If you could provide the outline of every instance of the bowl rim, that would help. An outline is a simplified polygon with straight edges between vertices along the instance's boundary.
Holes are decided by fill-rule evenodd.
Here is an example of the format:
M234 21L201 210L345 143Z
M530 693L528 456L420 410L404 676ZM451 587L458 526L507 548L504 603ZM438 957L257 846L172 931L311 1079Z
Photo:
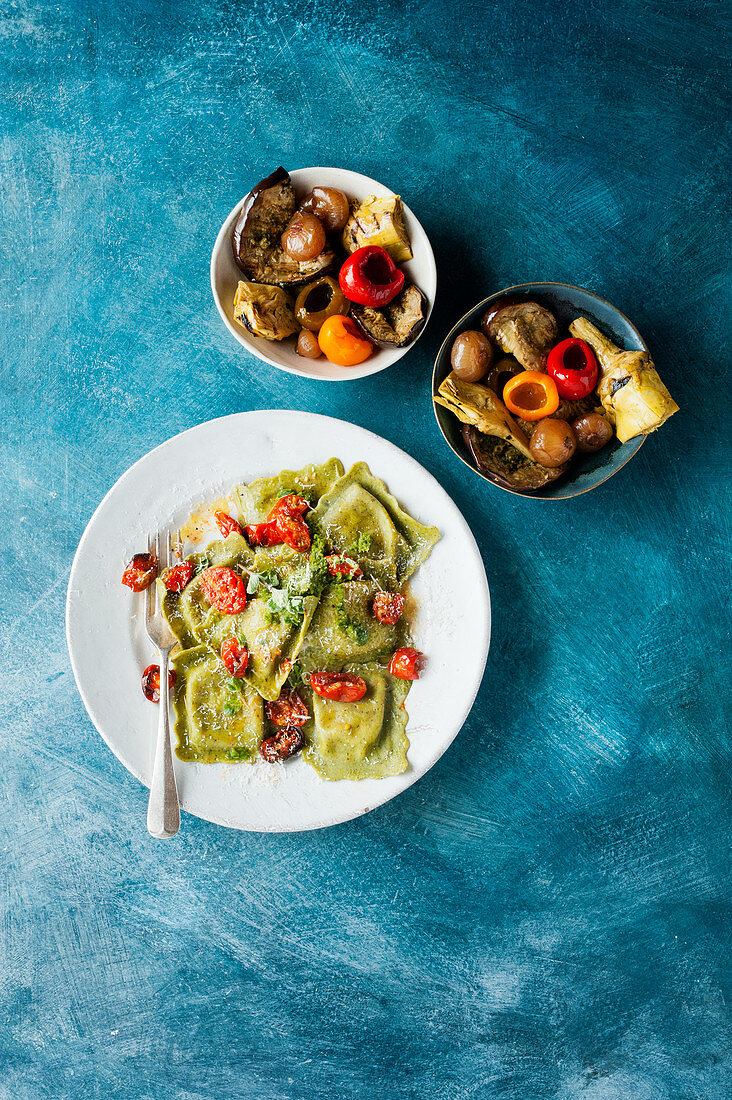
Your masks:
M431 401L434 415L441 435L454 455L469 469L484 481L496 488L524 498L551 501L569 500L592 491L607 481L622 469L636 454L647 438L644 434L637 438L636 445L622 462L594 484L562 496L544 494L539 491L524 491L500 484L481 471L457 451L443 429L434 397L437 389L435 384L438 367L447 344L456 336L468 317L478 309L482 309L495 299L513 293L526 292L526 288L561 288L579 291L588 295L607 306L615 313L624 320L637 337L643 351L649 352L649 348L639 331L626 315L611 302L588 288L573 284L548 281L539 281L512 285L494 293L477 303L462 316L449 331L439 348L433 364Z
M263 351L243 339L242 335L236 330L225 313L215 281L215 262L225 242L230 236L234 220L248 195L249 190L237 202L225 218L217 234L212 250L209 268L209 282L215 305L222 321L239 346L263 362L284 372L318 382L355 381L381 372L395 365L415 346L426 330L432 315L437 294L437 266L430 238L421 222L408 204L402 199L403 208L414 221L424 237L427 248L426 260L434 282L434 292L430 299L426 294L428 308L424 324L413 341L405 347L393 349L399 353L389 362L378 364L378 356L374 355L357 367L347 368L349 373L338 377L327 377L314 375L306 369L276 362ZM322 166L303 166L286 171L296 184L299 173L307 172L332 172L357 178L364 186L385 190L393 195L398 193L379 181L353 169Z

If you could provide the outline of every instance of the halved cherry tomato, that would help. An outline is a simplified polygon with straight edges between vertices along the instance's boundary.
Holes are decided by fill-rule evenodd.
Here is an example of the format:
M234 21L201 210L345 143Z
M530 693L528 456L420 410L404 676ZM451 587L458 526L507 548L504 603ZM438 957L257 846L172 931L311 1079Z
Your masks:
M217 510L214 514L215 521L223 537L227 537L231 533L243 534L242 528L239 523L226 513Z
M586 341L576 338L570 338L559 343L550 351L547 360L547 373L554 379L560 396L567 400L580 400L588 396L594 390L598 376L598 365L593 349Z
M266 546L279 545L283 541L274 523L265 522L256 524L248 525L244 528L244 533L247 540L251 546Z
M384 625L394 625L400 618L404 608L405 598L402 594L379 591L374 596L372 604L372 610L375 618Z
M357 702L367 693L367 682L355 673L320 671L311 673L309 681L312 690L321 697L334 701L343 702Z
M246 586L242 577L232 569L220 566L207 569L201 574L201 586L206 598L215 608L225 614L233 615L243 611L247 603Z
M192 578L195 572L195 562L188 560L182 562L165 570L161 578L167 591L178 593L185 588Z
M280 537L280 541L301 553L305 553L310 549L311 541L310 532L302 517L304 513L309 507L308 501L296 494L290 494L279 499L269 513L267 522L273 524L276 531Z
M527 421L537 421L550 416L556 411L559 405L559 395L556 384L549 375L536 371L523 371L509 379L503 390L503 401L511 412Z
M243 677L246 671L249 659L249 652L247 648L241 644L238 638L231 636L222 644L221 651L221 658L227 670L232 677L239 678Z
M424 655L419 651L410 647L402 647L394 652L389 664L389 672L395 677L406 680L417 680L424 666Z
M310 506L307 500L296 494L289 494L280 498L271 509L268 515L268 522L276 521L280 515L301 516L307 511Z
M158 573L158 558L154 555L149 553L135 554L124 570L122 577L122 584L127 586L134 592L140 592L148 588L156 578Z
M336 314L325 321L318 334L318 340L321 350L332 363L345 366L356 366L369 358L373 349L372 343L364 337L351 319L341 314Z
M336 554L330 554L325 557L329 574L333 576L344 576L350 579L361 577L363 575L363 571L356 561L346 555Z
M142 689L143 693L148 700L154 703L159 703L160 695L160 666L156 664L151 664L146 668L142 674ZM173 670L169 670L168 677L168 683L169 689L173 688L176 678L176 674Z
M295 725L283 727L262 742L260 748L260 754L268 763L274 763L289 758L301 750L304 744L304 738L300 729Z
M298 693L289 687L282 687L278 699L273 701L266 701L265 706L267 718L275 725L280 727L305 725L310 716L306 705Z

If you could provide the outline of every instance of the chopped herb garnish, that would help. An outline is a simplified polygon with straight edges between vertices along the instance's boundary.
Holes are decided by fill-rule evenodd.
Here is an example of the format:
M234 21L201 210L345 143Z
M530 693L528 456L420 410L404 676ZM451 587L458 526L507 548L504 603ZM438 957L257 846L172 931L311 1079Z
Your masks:
M282 491L279 495L279 499L292 495L298 495L308 502L312 507L316 499L316 494L314 489L309 487L303 487L301 488L289 488Z
M234 760L248 760L251 756L251 750L245 746L234 746L226 754L227 759Z
M233 716L241 712L241 703L238 703L227 701L224 705L222 709L223 714L227 716Z
M354 556L367 555L371 547L371 536L367 533L363 532L360 533L350 549L350 553Z
M291 687L295 688L303 684L303 676L302 667L297 663L295 663L292 668L287 678L287 682Z
M335 593L335 605L336 623L341 630L352 638L358 645L363 645L367 642L370 635L368 629L361 623L351 617L348 613L345 606L345 588L342 583L333 586Z
M195 576L197 576L211 566L211 559L206 555L204 554L199 556L196 561Z

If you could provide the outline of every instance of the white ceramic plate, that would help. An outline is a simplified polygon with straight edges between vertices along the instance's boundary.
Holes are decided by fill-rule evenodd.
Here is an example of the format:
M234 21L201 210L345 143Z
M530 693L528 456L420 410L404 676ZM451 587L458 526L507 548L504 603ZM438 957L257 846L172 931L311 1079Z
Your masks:
M211 421L174 437L145 456L121 477L101 503L83 535L72 566L67 599L67 639L77 685L91 719L111 749L128 770L149 787L157 714L140 690L140 673L156 656L144 632L142 598L120 584L122 569L133 554L146 548L147 531L181 526L196 505L230 492L234 484L337 456L347 466L364 459L416 519L439 527L442 538L410 584L419 610L413 624L416 644L428 656L428 667L408 696L409 767L404 774L383 779L326 782L300 757L274 767L258 760L255 764L192 764L175 761L182 808L195 815L226 826L258 831L296 831L332 825L358 816L398 795L430 769L451 743L467 718L483 675L490 639L490 599L484 568L472 532L445 490L413 459L387 441L353 424L312 413L273 410L241 413Z
M210 272L212 293L223 322L238 342L247 350L269 364L294 374L329 381L355 380L385 369L400 359L416 344L416 340L405 348L392 350L376 349L365 363L352 367L343 367L331 363L323 357L317 360L309 360L297 355L293 342L268 341L250 334L233 320L233 303L238 281L245 278L233 259L231 239L234 224L242 204L243 197L230 213L220 230L212 252ZM381 197L392 195L393 191L374 180L357 172L329 167L313 167L293 170L290 174L297 196L303 197L316 185L338 187L352 199L361 201L370 195ZM423 333L427 325L436 294L436 269L434 257L427 235L412 211L404 204L405 224L413 251L413 259L400 265L409 280L417 285L427 299L428 311Z

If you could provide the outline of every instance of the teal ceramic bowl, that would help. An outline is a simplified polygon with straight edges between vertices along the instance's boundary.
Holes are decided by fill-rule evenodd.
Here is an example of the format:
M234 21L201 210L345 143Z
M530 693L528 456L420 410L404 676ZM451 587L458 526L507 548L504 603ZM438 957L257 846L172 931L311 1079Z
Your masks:
M496 300L510 294L534 300L551 310L557 318L563 339L570 322L579 316L585 316L605 332L614 343L625 350L648 349L641 335L628 319L612 304L588 290L567 284L544 282L523 284L506 288L482 301L462 317L447 335L438 353L433 370L433 396L451 370L450 355L453 342L457 335L469 329L480 329L480 321L487 308ZM518 490L506 487L490 474L476 467L462 436L462 425L450 411L432 402L439 427L446 441L458 458L480 478L508 492L537 499L567 499L592 490L617 473L639 450L646 437L641 436L622 444L615 438L601 451L594 455L578 455L567 474L549 485L537 490Z

